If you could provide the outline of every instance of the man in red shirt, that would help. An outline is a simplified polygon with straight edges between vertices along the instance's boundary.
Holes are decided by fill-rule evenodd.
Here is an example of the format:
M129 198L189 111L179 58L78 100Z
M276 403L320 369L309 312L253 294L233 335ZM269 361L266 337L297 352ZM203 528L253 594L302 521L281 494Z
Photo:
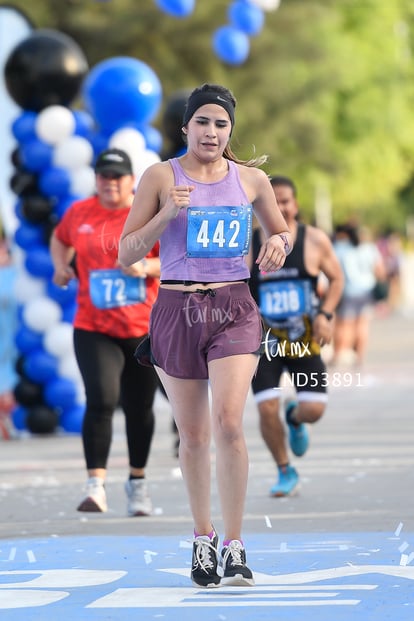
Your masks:
M128 514L132 516L149 515L152 509L145 478L145 471L154 429L153 401L158 384L157 376L152 368L139 365L134 358L135 349L148 333L150 311L157 295L159 284L159 247L157 243L143 259L125 269L117 261L119 238L133 199L135 179L130 158L123 150L109 148L98 156L95 167L96 177L96 195L76 202L67 210L52 235L50 250L55 269L53 279L56 284L63 287L73 278L78 277L77 311L74 320L74 345L76 357L86 391L86 408L82 431L83 446L88 476L85 496L78 507L78 511L105 512L107 508L105 481L112 436L112 419L117 406L121 405L125 415L130 472L125 485L128 501Z

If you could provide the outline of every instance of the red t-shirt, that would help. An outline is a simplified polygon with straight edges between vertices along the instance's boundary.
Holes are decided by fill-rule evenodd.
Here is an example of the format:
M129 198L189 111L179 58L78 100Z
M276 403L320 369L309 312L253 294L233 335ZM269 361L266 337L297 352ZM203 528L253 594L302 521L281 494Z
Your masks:
M55 230L56 238L66 245L74 248L76 252L76 266L79 282L77 300L78 306L74 321L74 327L92 331L96 331L120 338L138 337L148 333L150 311L158 293L159 279L146 277L146 298L144 302L103 309L97 308L91 299L89 282L91 270L117 269L117 260L119 239L130 208L112 209L106 208L101 205L97 196L73 203L65 213ZM147 258L159 256L159 242L147 253Z

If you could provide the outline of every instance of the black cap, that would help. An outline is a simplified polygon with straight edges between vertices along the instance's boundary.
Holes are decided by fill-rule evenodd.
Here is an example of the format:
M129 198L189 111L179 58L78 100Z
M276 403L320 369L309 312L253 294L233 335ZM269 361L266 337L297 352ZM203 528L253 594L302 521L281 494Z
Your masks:
M98 157L95 164L95 173L100 174L107 172L122 175L133 175L132 163L127 153L119 149L113 148L101 152Z

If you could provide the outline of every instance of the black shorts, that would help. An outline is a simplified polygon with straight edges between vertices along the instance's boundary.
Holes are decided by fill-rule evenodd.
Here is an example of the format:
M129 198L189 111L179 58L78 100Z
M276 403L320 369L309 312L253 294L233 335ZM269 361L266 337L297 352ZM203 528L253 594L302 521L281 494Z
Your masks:
M289 377L288 382L295 389L298 394L298 400L304 400L327 402L327 374L326 367L320 355L310 356L305 356L301 358L292 358L277 356L273 357L269 360L264 354L260 359L256 375L252 381L252 389L256 402L267 400L274 398L279 398L280 393L278 389L283 372L289 372Z

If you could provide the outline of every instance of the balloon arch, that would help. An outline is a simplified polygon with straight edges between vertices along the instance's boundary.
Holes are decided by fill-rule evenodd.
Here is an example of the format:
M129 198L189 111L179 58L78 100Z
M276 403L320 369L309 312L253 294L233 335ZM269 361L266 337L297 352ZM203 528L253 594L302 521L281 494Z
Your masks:
M67 432L79 433L82 425L85 398L82 383L73 350L73 320L76 307L77 281L71 281L65 290L52 283L53 266L49 251L49 238L54 227L73 201L91 195L95 190L94 159L101 150L108 147L122 148L129 153L137 179L151 163L160 160L161 133L150 124L158 112L162 101L161 83L150 67L138 60L127 57L112 58L97 65L90 72L82 51L74 41L62 33L51 30L37 30L17 45L8 58L5 67L5 82L10 95L22 109L11 128L17 145L11 156L15 168L9 184L17 197L15 210L18 221L14 236L14 257L17 269L15 289L18 306L18 325L15 340L18 356L16 367L19 379L13 392L18 405L11 414L15 429L45 434L60 428ZM68 106L81 93L85 110L73 110Z

